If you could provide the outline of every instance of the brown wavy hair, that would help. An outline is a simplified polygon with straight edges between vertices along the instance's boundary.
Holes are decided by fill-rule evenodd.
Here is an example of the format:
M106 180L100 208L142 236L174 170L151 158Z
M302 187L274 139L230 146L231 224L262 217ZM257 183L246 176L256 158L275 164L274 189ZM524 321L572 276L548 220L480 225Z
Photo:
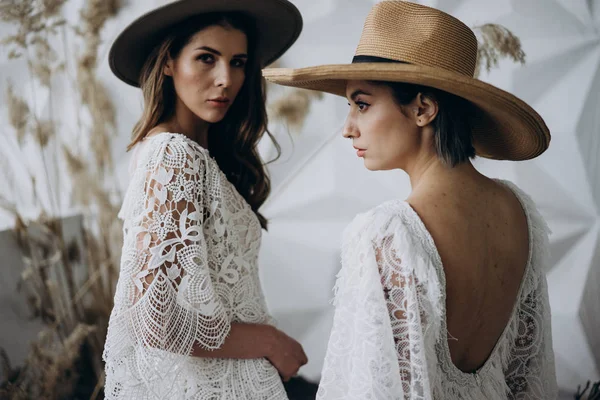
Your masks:
M267 220L258 210L270 193L271 185L263 162L257 150L258 143L265 133L273 142L277 151L277 159L281 152L280 146L267 128L266 97L265 82L262 77L260 60L256 57L256 28L253 20L242 13L230 12L226 13L208 13L193 17L182 23L167 33L165 38L150 54L141 72L140 83L144 100L144 108L142 116L133 129L132 141L128 147L128 151L146 136L150 130L173 116L177 95L171 78L163 73L164 67L169 58L175 59L183 48L197 32L210 26L218 25L239 30L247 35L249 59L246 64L245 79L238 95L223 120L210 126L208 138L209 151L229 180L252 208L263 228L267 229Z

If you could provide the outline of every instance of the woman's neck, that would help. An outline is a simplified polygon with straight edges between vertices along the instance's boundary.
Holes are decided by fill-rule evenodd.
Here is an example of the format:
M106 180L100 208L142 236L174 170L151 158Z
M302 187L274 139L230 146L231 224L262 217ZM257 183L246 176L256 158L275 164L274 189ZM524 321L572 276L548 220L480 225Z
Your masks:
M422 192L428 191L433 186L441 186L463 184L467 181L478 180L484 177L475 168L471 162L467 161L453 167L446 166L438 156L432 154L432 156L421 160L406 170L410 178L412 190L411 196L415 196Z
M195 141L203 147L207 149L208 147L208 133L210 124L197 116L182 103L178 101L177 103L172 117L167 120L164 124L168 129L170 131L183 134Z

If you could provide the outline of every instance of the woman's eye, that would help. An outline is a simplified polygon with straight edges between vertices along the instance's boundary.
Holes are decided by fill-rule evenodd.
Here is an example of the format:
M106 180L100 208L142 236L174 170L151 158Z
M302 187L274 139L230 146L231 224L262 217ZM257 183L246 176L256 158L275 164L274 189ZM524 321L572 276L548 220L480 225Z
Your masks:
M206 63L210 63L214 62L214 56L210 54L206 53L204 54L202 54L197 57L198 60L203 62Z
M356 103L358 107L359 111L364 111L368 108L369 104L362 102L356 102Z
M367 103L360 101L355 101L355 103L357 106L360 112L365 111L370 105ZM351 106L351 103L348 103L348 106Z
M241 59L236 59L232 60L231 64L233 67L237 67L241 68L245 67L246 63L246 61Z

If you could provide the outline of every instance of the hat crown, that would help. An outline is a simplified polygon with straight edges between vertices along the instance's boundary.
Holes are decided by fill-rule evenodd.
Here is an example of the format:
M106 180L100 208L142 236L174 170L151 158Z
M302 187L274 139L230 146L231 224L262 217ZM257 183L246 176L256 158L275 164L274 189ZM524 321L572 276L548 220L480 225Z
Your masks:
M440 68L468 76L473 77L476 65L478 45L476 37L472 30L462 22L448 14L436 9L400 0L391 0L378 3L371 10L365 22L360 41L355 56L368 56L389 59L416 65Z

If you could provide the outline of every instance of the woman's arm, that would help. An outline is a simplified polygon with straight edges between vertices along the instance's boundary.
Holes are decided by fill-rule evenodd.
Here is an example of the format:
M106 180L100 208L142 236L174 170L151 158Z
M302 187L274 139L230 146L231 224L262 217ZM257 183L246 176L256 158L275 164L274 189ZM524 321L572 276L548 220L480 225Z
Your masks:
M220 348L212 350L207 349L196 342L193 347L192 352L192 356L199 357L224 358L251 359L267 357L270 352L271 343L273 340L273 331L276 329L270 325L256 324L232 323L229 334Z
M257 324L232 323L229 334L220 348L213 350L207 350L197 343L193 346L192 355L198 357L249 359L264 358L268 359L280 373L285 382L295 375L300 367L307 363L307 357L299 343L271 325Z
M172 141L160 152L161 158L149 165L143 189L138 195L144 207L143 217L138 219L131 229L136 238L125 251L126 263L135 284L133 292L134 304L129 311L129 324L134 327L135 341L148 348L154 348L175 354L202 357L247 359L258 358L267 358L285 379L294 375L300 366L306 363L306 357L299 343L272 326L255 324L231 323L225 308L215 290L211 277L208 258L209 250L203 230L204 216L205 154L184 143ZM218 236L210 240L222 240Z

